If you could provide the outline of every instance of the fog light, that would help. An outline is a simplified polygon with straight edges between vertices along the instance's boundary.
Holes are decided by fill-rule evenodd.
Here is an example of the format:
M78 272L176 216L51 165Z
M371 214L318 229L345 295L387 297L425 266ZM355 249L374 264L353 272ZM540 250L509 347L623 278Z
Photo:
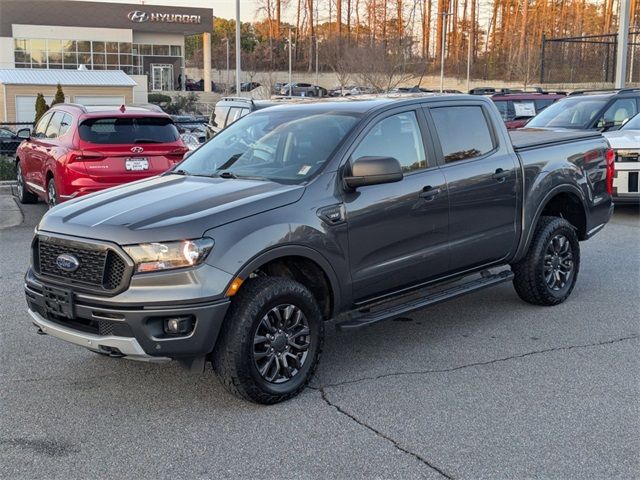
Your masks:
M185 316L181 317L174 317L165 319L164 324L164 330L166 334L175 335L182 335L187 334L193 331L195 321L192 316Z

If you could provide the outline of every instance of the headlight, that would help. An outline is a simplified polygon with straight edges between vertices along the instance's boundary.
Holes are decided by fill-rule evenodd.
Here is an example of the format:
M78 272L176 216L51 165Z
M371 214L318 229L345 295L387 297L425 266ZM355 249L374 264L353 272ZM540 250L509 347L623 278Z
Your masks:
M154 243L133 245L122 247L125 251L134 261L136 265L135 270L138 273L152 272L157 271L194 266L202 263L212 249L214 242L211 238L204 237L200 239L174 242Z

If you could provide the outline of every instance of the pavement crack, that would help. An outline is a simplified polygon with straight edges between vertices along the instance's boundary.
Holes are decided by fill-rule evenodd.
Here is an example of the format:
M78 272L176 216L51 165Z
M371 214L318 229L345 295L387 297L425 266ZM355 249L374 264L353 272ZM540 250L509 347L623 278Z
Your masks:
M638 339L640 335L635 334L628 336L594 343L564 346L532 351L510 356L485 361L466 364L444 369L431 369L408 371L386 373L375 376L363 377L356 379L324 385L320 387L315 387L322 391L326 388L341 386L357 383L370 380L376 380L391 377L413 375L422 375L436 373L446 373L474 367L490 365L517 359L560 351L566 351L576 349L590 348L594 347L619 343L624 341Z
M359 425L374 433L377 436L392 444L395 449L413 457L423 464L447 479L453 480L453 477L420 455L404 447L397 441L358 418L341 407L337 404L331 401L328 397L324 387L308 387L320 391L322 400L329 406L335 409L336 411L350 419Z

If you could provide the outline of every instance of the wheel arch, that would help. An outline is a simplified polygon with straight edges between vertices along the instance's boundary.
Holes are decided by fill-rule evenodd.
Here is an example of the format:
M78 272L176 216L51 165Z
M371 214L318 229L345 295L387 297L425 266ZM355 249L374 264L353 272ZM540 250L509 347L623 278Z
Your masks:
M326 258L317 251L311 248L303 246L284 246L274 248L256 255L243 266L236 276L246 280L253 274L260 272L293 278L309 288L318 302L325 319L331 319L335 314L342 301L341 285L333 268Z
M522 242L515 256L514 262L521 259L526 253L529 248L537 224L542 216L554 216L564 218L572 224L576 231L579 240L583 240L587 238L588 227L587 220L587 207L583 192L576 186L568 184L564 184L556 187L547 193L539 203L525 230L526 240Z

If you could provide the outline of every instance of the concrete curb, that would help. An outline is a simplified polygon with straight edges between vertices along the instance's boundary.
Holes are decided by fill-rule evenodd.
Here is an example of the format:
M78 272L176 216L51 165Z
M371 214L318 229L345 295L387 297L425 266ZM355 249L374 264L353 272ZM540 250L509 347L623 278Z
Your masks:
M12 184L2 182L4 183L0 183L0 196L11 196L15 195L15 182Z
M0 192L0 230L3 229L20 225L23 221L23 215L21 210L16 201L15 197Z

